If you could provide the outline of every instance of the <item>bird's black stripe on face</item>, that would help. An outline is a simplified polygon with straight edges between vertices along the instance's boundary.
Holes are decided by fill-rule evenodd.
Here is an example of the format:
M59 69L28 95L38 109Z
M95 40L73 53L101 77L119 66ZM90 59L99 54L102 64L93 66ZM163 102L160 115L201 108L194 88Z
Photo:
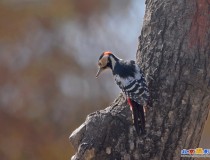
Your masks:
M112 66L111 59L112 58L108 57L108 61L106 67L108 67L112 69Z
M101 57L100 55L99 60L103 58L102 57L105 55L103 54L101 54Z

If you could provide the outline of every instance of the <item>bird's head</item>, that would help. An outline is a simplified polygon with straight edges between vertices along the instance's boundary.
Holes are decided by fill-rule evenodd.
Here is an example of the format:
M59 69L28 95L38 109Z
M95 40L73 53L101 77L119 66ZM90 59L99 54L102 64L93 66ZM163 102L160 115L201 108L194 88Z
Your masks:
M100 74L101 72L107 69L113 69L115 65L116 61L120 60L115 56L111 53L113 52L107 51L105 52L103 52L101 56L99 58L98 63L98 67L99 67L98 71L96 75L96 79Z

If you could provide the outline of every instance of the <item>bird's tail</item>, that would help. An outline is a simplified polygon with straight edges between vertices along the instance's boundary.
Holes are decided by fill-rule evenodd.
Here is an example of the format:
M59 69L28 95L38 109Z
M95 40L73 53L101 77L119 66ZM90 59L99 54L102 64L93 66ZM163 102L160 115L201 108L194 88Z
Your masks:
M145 128L145 117L144 112L143 105L141 105L134 101L130 99L129 100L129 104L131 105L132 109L132 114L135 128L138 135L143 134L145 134L146 133Z

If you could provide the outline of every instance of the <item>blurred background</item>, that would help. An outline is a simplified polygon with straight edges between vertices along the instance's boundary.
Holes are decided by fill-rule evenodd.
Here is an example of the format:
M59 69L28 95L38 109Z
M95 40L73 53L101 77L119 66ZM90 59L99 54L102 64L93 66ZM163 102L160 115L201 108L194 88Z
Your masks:
M112 51L124 59L135 59L138 42L138 38L142 25L145 5L144 1L132 0L134 1L120 0L90 0L86 1L78 0L0 0L0 128L0 160L46 160L69 159L74 152L68 138L72 131L78 127L85 119L89 113L105 108L117 97L119 90L112 79L112 76L110 72L103 74L103 78L95 79L95 75L97 70L97 61L101 53L106 50ZM210 127L206 125L200 146L210 148Z

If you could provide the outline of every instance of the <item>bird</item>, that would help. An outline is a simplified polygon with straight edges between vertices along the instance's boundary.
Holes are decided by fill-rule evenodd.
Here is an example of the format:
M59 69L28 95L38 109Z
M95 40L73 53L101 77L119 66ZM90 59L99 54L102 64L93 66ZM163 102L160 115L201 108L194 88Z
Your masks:
M148 87L143 73L140 67L135 61L131 60L125 60L121 59L116 56L110 51L104 51L99 58L98 63L98 71L96 74L96 79L104 70L111 69L114 79L116 83L122 91L123 92L128 103L129 104L132 115L133 123L136 131L138 135L147 133L146 132L145 127L145 119L144 106L146 106L149 104L150 96Z

